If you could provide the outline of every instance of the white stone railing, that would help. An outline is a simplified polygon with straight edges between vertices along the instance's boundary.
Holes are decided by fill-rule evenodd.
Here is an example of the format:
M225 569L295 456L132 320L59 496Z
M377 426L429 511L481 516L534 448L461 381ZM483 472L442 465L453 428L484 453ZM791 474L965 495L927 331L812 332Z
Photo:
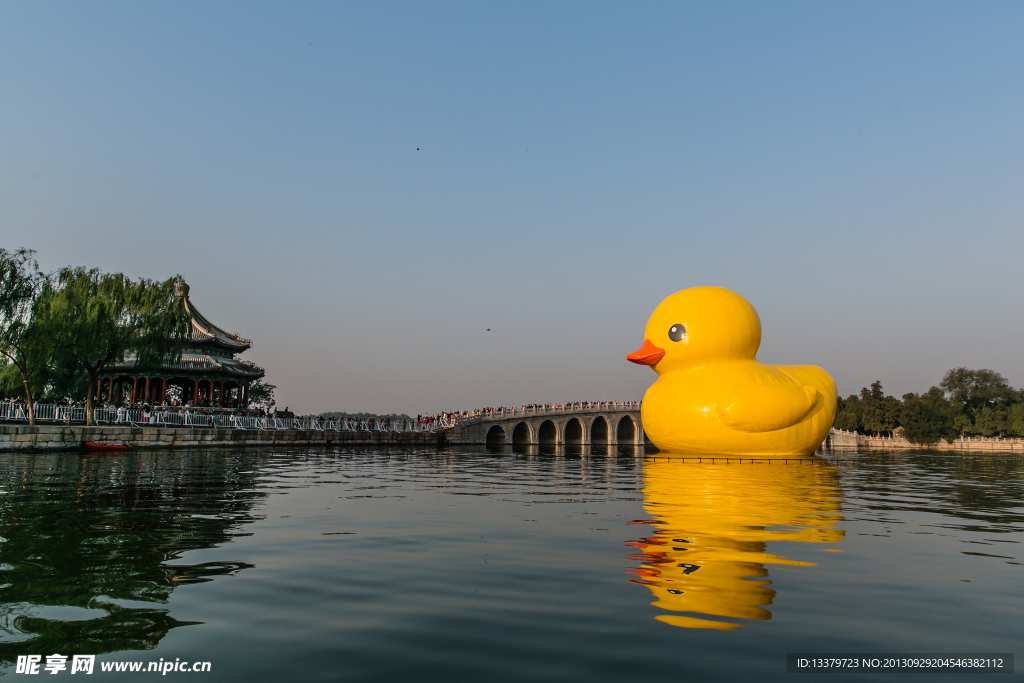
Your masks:
M639 410L642 402L638 401L600 401L596 402L576 402L560 404L549 404L479 410L468 416L460 416L455 419L455 423L464 425L487 421L492 421L543 414L561 415L585 412L599 412L621 410Z
M831 436L845 437L849 439L858 439L862 441L883 441L912 443L901 433L899 426L893 435L869 434L862 434L855 431L844 430L833 427L830 431ZM1007 437L994 436L960 435L954 439L953 443L1024 443L1024 438L1011 436Z
M148 409L104 407L94 408L95 424L161 427L195 427L276 430L290 429L345 432L420 432L447 429L459 425L537 415L561 415L585 412L590 413L619 410L638 410L642 403L638 401L599 401L521 406L512 408L478 409L467 415L447 415L419 422L394 422L378 420L328 420L318 417L289 418L235 415L230 412L207 412L199 408L160 407L156 406ZM80 405L34 404L34 416L37 422L80 424L86 423L86 408ZM27 405L18 402L0 401L0 420L28 422Z
M228 413L212 413L192 408L170 408L154 407L149 409L131 408L100 407L94 409L94 418L97 425L119 425L137 427L194 427L263 430L296 430L350 432L423 432L452 426L447 419L431 423L397 422L381 420L325 420L319 417L298 417L284 418L269 416L240 416ZM34 404L34 416L37 422L76 424L85 424L85 406L69 406L57 404ZM0 420L28 422L28 412L26 404L1 401L0 406Z
M85 423L86 411L84 406L71 406L59 404L33 404L33 416L36 421L64 423ZM20 402L0 401L0 420L23 421L28 422L28 406Z

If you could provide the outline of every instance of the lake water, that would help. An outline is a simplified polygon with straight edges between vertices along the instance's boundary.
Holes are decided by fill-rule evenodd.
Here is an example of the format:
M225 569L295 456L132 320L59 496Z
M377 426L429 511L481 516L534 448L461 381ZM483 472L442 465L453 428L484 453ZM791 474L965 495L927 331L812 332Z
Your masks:
M787 652L1014 652L1020 643L1024 616L1024 463L1015 458L915 454L825 456L817 461L710 463L625 452L524 454L470 450L137 451L125 456L65 454L0 455L0 666L13 676L18 655L96 654L95 677L128 680L131 674L101 672L102 662L209 661L207 680L228 681L460 681L785 680ZM972 680L977 673L928 673L917 680ZM906 680L905 674L840 675L851 680Z

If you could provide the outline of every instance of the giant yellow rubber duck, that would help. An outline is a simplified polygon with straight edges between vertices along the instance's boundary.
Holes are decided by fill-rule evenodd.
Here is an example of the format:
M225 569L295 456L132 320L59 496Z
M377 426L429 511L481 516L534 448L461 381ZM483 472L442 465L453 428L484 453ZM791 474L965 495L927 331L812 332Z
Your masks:
M659 377L645 394L641 410L642 425L649 439L662 451L688 453L712 453L749 456L807 455L813 453L826 437L835 417L837 389L831 376L819 367L800 365L771 365L758 362L755 357L761 341L761 322L753 306L738 294L720 287L695 287L674 293L659 304L647 323L643 347L627 356L631 362L651 366Z

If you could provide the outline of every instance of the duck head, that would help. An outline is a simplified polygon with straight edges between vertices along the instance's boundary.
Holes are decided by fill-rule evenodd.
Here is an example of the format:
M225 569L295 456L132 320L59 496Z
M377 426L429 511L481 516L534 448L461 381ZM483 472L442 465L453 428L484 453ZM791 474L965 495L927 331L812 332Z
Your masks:
M627 355L627 359L638 364L649 365L660 375L676 370L693 368L709 361L754 359L761 340L761 324L757 313L748 301L732 291L718 287L696 287L674 293L662 301L651 315L645 329L645 340L640 349Z

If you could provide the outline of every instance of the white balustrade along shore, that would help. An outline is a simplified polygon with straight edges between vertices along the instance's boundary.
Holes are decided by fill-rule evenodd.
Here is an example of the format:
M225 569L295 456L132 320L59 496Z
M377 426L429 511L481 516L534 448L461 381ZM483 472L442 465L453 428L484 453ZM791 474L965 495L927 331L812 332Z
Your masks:
M67 424L80 422L85 423L86 410L84 406L71 406L56 404L33 404L33 410L35 421L63 423ZM0 420L28 421L28 406L24 403L5 401L0 401Z
M457 416L453 422L464 424L475 422L493 420L499 420L522 416L546 414L567 414L585 412L596 412L620 410L640 410L642 401L596 401L592 402L575 402L560 404L552 404L534 405L506 408L475 409L469 415Z
M932 443L922 444L912 442L902 435L900 427L891 435L870 435L833 428L825 444L833 449L846 450L850 449L888 451L913 450L931 450L967 453L1024 453L1024 438L1004 437L967 436L962 435L950 441L939 439Z
M101 407L93 409L96 425L119 425L137 427L200 427L248 430L293 430L351 432L427 432L451 426L447 420L428 422L394 422L383 420L327 420L317 417L282 418L269 416L240 416L227 413L211 413L193 408L174 408L154 407L149 409ZM55 404L34 404L34 418L38 423L83 424L87 421L85 406L70 406ZM1 401L0 406L0 420L28 422L28 410L26 404Z

